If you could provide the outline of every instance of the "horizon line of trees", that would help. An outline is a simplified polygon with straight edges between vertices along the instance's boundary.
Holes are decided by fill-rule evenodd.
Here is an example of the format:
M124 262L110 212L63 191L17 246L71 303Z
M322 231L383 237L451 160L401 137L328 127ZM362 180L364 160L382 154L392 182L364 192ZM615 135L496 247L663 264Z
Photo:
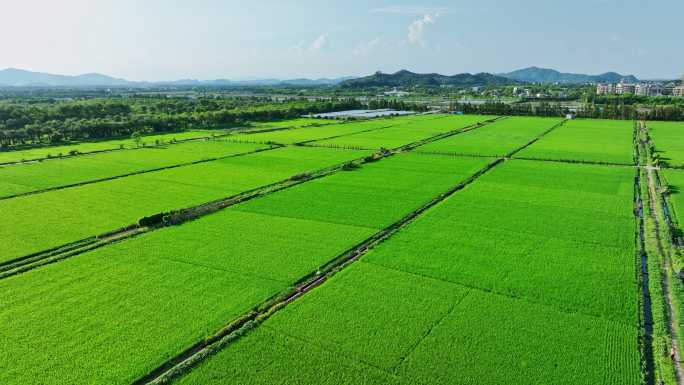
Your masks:
M501 102L493 101L477 105L466 103L454 103L449 106L451 111L461 111L468 114L527 116L562 117L571 114L578 118L612 119L617 120L645 120L668 121L684 121L684 105L670 105L646 107L617 103L600 105L591 103L585 104L576 110L572 110L557 103L540 102L537 106L530 103L515 103L509 104Z
M183 131L193 129L214 129L240 126L252 121L269 121L295 118L302 115L362 108L376 108L408 109L424 111L426 107L395 100L374 100L362 102L352 98L322 100L294 99L275 101L271 98L255 97L222 99L214 98L195 100L181 98L168 100L161 97L154 99L101 99L81 101L34 103L29 100L21 100L8 103L0 103L0 150L16 147L48 145L89 140L97 140L120 137L129 137L137 131L151 134Z

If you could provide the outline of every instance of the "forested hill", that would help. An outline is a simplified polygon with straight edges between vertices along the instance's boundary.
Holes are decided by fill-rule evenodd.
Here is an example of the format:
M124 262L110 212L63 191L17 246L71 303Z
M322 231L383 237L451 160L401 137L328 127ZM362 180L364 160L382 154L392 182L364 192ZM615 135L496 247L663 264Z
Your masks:
M355 79L347 80L341 83L341 87L352 88L393 87L438 87L443 86L466 87L498 85L503 85L516 83L516 81L487 73L471 74L467 73L450 76L433 73L431 74L418 74L406 70L402 70L393 74L386 74L381 72L377 72L372 75Z
M623 81L631 83L635 83L639 81L634 75L624 75L614 72L608 72L598 75L592 75L568 73L564 73L551 69L535 67L530 67L499 75L510 79L533 83L563 83L567 84L574 83L599 83L603 82L610 83L616 83Z

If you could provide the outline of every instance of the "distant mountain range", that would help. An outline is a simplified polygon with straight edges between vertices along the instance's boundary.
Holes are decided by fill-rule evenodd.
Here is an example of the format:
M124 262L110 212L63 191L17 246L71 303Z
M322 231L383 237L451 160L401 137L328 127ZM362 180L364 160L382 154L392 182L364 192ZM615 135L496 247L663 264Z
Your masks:
M434 73L428 74L418 74L406 70L402 70L392 74L387 74L379 72L369 76L343 81L340 86L348 88L394 87L410 87L414 86L433 87L445 86L466 87L501 85L516 83L516 81L487 73L470 74L466 73L449 76Z
M212 80L185 79L172 81L150 82L136 82L95 73L74 76L58 75L11 68L0 71L0 87L125 87L138 88L167 86L172 87L224 87L257 86L305 86L340 85L346 88L399 87L411 87L415 86L432 87L449 86L460 87L495 86L518 83L590 83L605 82L614 83L622 81L631 82L639 82L633 75L623 75L613 72L597 75L564 73L551 69L530 67L524 69L502 74L479 73L475 74L464 73L450 76L433 73L429 74L419 74L404 70L391 74L377 72L372 75L358 78L352 77L312 79L303 78L284 80L277 79L237 80L222 79Z
M613 72L609 72L598 75L592 75L568 73L564 73L551 69L535 67L530 67L507 73L499 74L498 75L506 78L523 82L536 83L563 83L567 84L576 83L617 83L624 80L625 82L634 83L640 81L634 75L624 75Z
M27 71L13 68L0 70L0 85L5 86L68 86L73 87L99 85L100 86L115 86L128 85L128 81L99 74L87 74L76 76L57 75L44 73Z
M301 86L336 85L346 80L352 79L352 77L345 77L334 79L291 79L287 80L271 79L244 80L238 81L225 79L209 80L204 81L192 79L187 79L172 81L150 82L135 82L95 73L74 76L58 75L11 68L0 71L0 86L11 87L144 87L167 86L207 86L212 87L247 86L269 86L286 85Z

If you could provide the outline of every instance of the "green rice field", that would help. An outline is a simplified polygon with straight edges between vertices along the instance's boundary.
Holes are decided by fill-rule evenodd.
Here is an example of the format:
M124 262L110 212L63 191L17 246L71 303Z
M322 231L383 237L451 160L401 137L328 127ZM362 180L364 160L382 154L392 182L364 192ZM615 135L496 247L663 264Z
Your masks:
M462 129L493 118L495 117L473 116L431 116L427 117L417 117L403 118L403 124L396 125L380 131L371 131L324 140L318 140L312 145L347 148L377 149L384 148L396 148L441 134Z
M561 122L561 119L545 118L510 118L501 120L476 130L453 136L447 139L431 143L421 147L418 151L460 155L499 156L503 156L523 146Z
M650 222L637 196L648 191L646 172L662 178L656 199L666 199L675 231L684 213L684 171L680 170L679 125L648 122L648 131L661 162L659 169L636 157L635 122L531 117L428 114L354 121L337 121L305 118L248 124L247 130L216 138L136 148L129 139L0 153L0 163L42 158L78 148L80 155L0 165L0 353L0 385L180 384L185 385L381 385L475 384L586 385L655 385L661 378L653 363L661 356L669 363L669 352L656 350L649 334L654 321L663 330L669 330L665 310L651 307L652 287L664 288L662 280L643 281L661 257L642 247L640 230L646 242L661 241ZM200 138L224 131L188 131L175 135L176 140ZM153 226L139 220L187 209L192 216L165 216ZM681 267L679 249L670 244L673 269ZM674 269L669 282L680 290ZM674 306L683 305L674 290Z
M579 161L602 163L629 164L634 164L634 147L633 142L635 122L631 121L585 120L572 120L548 135L538 142L519 153L520 157L550 160Z
M159 147L150 147L132 150L107 152L67 158L0 166L0 177L4 181L0 186L0 198L9 196L82 183L136 173L143 172L246 153L268 148L264 145L227 143L223 141L208 140L206 141L194 141Z
M661 160L669 165L677 167L684 167L684 141L681 140L681 136L684 131L684 123L680 122L647 122L649 133L655 144L655 148Z
M32 149L12 151L0 151L0 163L4 163L35 160L55 157L68 156L73 150L83 154L87 153L136 148L138 147L133 139L122 139L120 140L112 140L97 142L87 142L56 146L46 147L40 147ZM141 141L141 145L155 145L157 141L164 143L202 138L209 138L226 133L222 131L194 130L175 133L144 136Z
M278 292L378 231L382 227L409 213L485 165L482 160L449 158L440 164L428 164L423 157L407 154L370 164L356 171L337 174L305 189L302 194L319 195L325 193L327 198L318 206L329 215L291 215L299 201L279 197L281 192L234 207L187 224L162 230L0 281L0 289L12 299L2 304L0 319L12 332L6 336L8 349L3 349L2 362L11 357L23 357L16 370L0 372L0 382L40 378L46 383L127 383L151 370L184 347L219 330L223 324ZM361 224L342 224L339 219L343 214L360 209L358 202L339 200L352 190L367 198L365 208L374 215L372 222ZM414 200L390 211L381 210L387 205L384 198L374 196L378 186L385 186L393 191L414 195ZM375 177L384 170L394 174L404 169L403 179L384 180ZM427 170L440 177L431 184L420 187L422 182L430 178L420 171ZM75 341L86 339L86 344L63 345L60 341ZM190 291L182 288L195 280L202 281ZM24 354L42 345L40 356ZM200 301L196 300L206 290L210 294ZM108 311L92 312L99 307L107 307ZM133 348L139 353L134 355L126 354ZM49 303L63 303L58 308ZM31 308L42 309L36 312L26 310ZM163 328L156 327L161 321L165 324ZM86 289L94 283L98 288Z

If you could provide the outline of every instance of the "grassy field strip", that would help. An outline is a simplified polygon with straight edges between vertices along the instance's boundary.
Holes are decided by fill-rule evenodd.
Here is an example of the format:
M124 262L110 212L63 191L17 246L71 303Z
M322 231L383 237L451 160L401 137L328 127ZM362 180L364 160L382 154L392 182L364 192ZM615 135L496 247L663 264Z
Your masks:
M266 132L266 130L279 130L297 128L303 128L313 126L335 124L339 122L335 120L312 118L296 118L282 121L264 122L251 122L246 128L251 132Z
M277 300L261 307L259 311L241 318L239 322L234 323L215 339L207 343L170 360L149 375L136 381L134 385L147 384L162 384L185 373L209 357L241 337L248 331L274 314L319 286L332 276L348 267L368 252L419 218L430 209L470 184L502 162L502 157L493 161L463 182L447 191L392 225L384 229L362 243L335 259L312 275L300 281L298 286L288 294L280 296ZM533 139L519 150L541 138L558 126L554 126ZM516 150L510 153L515 154Z
M648 130L650 136L653 140L654 147L651 152L656 158L661 167L684 168L684 143L681 139L684 128L684 123L678 122L647 122Z
M636 280L633 213L634 175L632 170L600 166L553 164L512 160L492 169L471 185L432 208L388 240L377 245L359 262L272 316L261 327L217 353L180 380L180 384L206 384L224 376L267 384L286 377L291 383L354 383L359 380L343 368L340 373L325 362L291 371L289 364L308 355L308 346L315 351L326 349L331 360L344 359L374 374L367 383L470 383L641 384ZM622 224L612 230L603 221L575 226L575 221L604 216ZM525 206L525 211L506 212L522 202L534 202L536 207ZM244 355L257 345L264 360ZM519 227L545 218L529 233ZM563 229L555 229L549 220L563 219ZM321 373L323 380L307 382L314 373ZM511 197L500 204L490 197ZM295 342L300 348L284 350ZM563 210L545 213L553 207ZM607 255L608 247L617 249ZM476 200L486 204L473 205Z
M231 141L238 142L257 143L261 144L268 143L291 144L306 142L323 138L346 136L357 133L378 130L414 120L427 120L434 119L434 117L412 117L402 117L382 119L375 119L357 122L335 124L319 127L312 127L294 130L284 130L276 132L258 133L254 133L237 135L224 139Z
M570 120L562 129L558 130L533 146L518 154L518 158L525 159L539 159L588 162L600 164L615 165L634 165L633 155L634 151L633 139L634 121L581 120Z
M0 201L0 212L4 214L5 221L0 222L0 236L4 246L0 254L0 264L19 258L93 236L129 226L144 217L200 205L229 197L263 186L267 186L306 173L340 164L367 156L369 152L357 151L346 151L290 147L216 161L113 180ZM37 215L41 221L33 220Z
M413 120L387 128L329 139L323 139L306 144L310 146L355 149L363 149L400 148L409 144L417 142L423 139L434 137L439 135L453 132L477 125L478 123L491 121L496 119L489 116L477 116L435 115L429 120Z
M259 152L275 148L267 145L236 144L212 141L190 142L166 148L149 148L129 153L117 152L102 153L86 157L77 157L56 161L45 161L37 163L26 163L9 166L0 166L0 178L4 181L0 185L0 200L94 183L136 175L224 159L231 157Z
M35 162L42 160L66 159L86 155L123 150L137 150L144 147L138 147L133 139L128 138L126 139L112 140L93 142L84 142L58 146L40 147L26 150L0 151L0 165L5 165L18 163ZM193 130L182 132L145 136L141 140L148 146L154 147L157 141L164 145L204 139L226 135L223 131ZM76 150L75 154L69 153Z
M440 158L434 163L414 154L398 154L381 161L367 164L355 171L339 172L318 180L297 185L301 193L326 201L330 218L306 214L294 216L300 203L294 200L280 212L275 211L284 202L277 196L286 190L230 208L188 223L159 230L51 265L0 281L2 296L0 322L7 326L0 363L14 362L8 370L0 371L0 383L11 384L38 380L44 383L131 383L196 343L209 340L232 320L240 320L259 304L278 294L291 293L288 287L308 276L313 276L331 260L376 234L379 227L404 216L432 199L434 195L459 183L485 164L483 160ZM387 193L415 197L401 205L388 206ZM341 219L355 215L366 219L362 226L343 224ZM362 199L345 199L352 190ZM48 303L61 303L60 307L47 306ZM384 196L376 193L388 189ZM27 349L37 354L24 354Z
M235 152L239 152L238 148L247 148L264 145L248 144L241 144L214 140L209 142L205 141L180 144L164 147L142 148L132 152L124 152L118 151L96 154L91 157L77 157L51 162L47 161L21 164L10 166L0 167L0 178L3 182L0 186L0 199L13 198L31 193L48 191L56 189L81 185L85 182L99 182L112 179L116 177L136 175L145 172L158 171L176 166L185 166L225 158ZM350 127L356 123L345 123ZM245 150L241 152L247 152L252 150Z
M5 165L21 163L31 163L43 160L50 160L67 159L81 156L121 150L136 150L144 148L163 146L200 140L249 133L268 132L306 127L310 125L323 125L331 123L325 120L302 118L277 122L261 126L223 130L195 130L173 133L144 136L141 142L147 145L143 147L138 147L134 140L129 138L90 142L85 142L56 146L40 147L24 150L0 151L0 165ZM304 123L310 120L314 122L311 124ZM71 151L77 151L72 156Z
M431 121L440 120L443 124L444 115L438 114L440 115L429 115L415 116L405 117L401 120L395 122L395 124L380 128L383 129L401 127L417 123L424 124ZM369 129L371 130L360 131L353 134L345 135L338 135L329 137L314 139L296 143L298 145L304 145L313 144L324 141L333 140L349 136L353 136L365 134L374 134L377 129ZM421 145L419 139L406 144L407 146L412 145L416 146ZM428 137L427 139L436 139L441 135L439 134ZM373 150L377 148L365 148L369 150ZM392 133L392 130L388 131ZM382 133L386 135L386 132Z
M436 142L421 148L417 151L439 154L452 155L497 156L503 156L527 143L533 138L562 122L561 119L511 117L496 122L480 129L461 134L444 141Z

